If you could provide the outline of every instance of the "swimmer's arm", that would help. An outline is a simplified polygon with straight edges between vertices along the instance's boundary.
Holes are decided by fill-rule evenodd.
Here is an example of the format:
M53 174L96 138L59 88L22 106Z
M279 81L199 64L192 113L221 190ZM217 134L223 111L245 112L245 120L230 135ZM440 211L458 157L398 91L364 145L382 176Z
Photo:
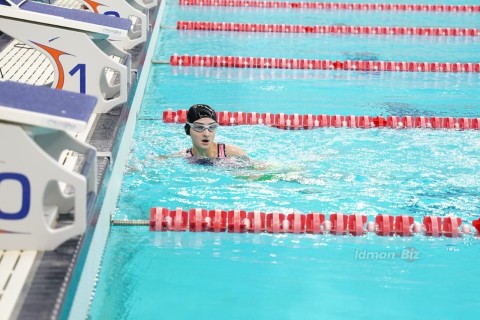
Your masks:
M157 157L152 160L159 160L157 161L164 160L174 158L184 157L186 153L186 151L184 150L173 154L161 155L153 155L153 157ZM145 165L140 163L137 167L133 165L126 165L125 167L127 172L135 172L143 170L141 168ZM150 158L148 162L151 162L152 159Z
M256 161L251 163L251 167L245 172L235 176L236 179L255 181L259 181L282 180L291 182L294 181L298 181L297 176L305 169L301 166L294 166L282 164L277 164L265 162L260 162Z

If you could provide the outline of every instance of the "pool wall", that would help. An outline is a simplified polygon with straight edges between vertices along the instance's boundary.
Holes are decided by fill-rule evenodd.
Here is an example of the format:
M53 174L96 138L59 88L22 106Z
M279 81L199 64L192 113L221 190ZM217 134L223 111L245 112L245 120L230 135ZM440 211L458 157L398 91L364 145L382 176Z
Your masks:
M120 190L123 169L128 155L129 145L132 138L146 83L149 74L153 52L157 42L160 26L165 8L165 1L161 1L151 20L153 29L143 48L147 48L144 59L140 58L140 62L137 71L137 81L130 93L129 104L123 111L120 118L117 137L113 146L110 158L110 165L106 169L100 189L90 227L86 232L74 266L72 272L63 303L60 309L59 318L80 319L86 319L97 278L97 274L101 263L104 248L110 229L111 214L115 209Z

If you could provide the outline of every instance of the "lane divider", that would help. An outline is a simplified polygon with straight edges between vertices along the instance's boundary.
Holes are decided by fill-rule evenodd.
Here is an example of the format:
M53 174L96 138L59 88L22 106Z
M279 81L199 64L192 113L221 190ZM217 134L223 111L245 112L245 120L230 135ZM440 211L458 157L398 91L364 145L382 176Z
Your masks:
M433 4L409 4L369 3L346 3L324 2L305 2L273 1L247 0L179 0L179 5L202 6L215 6L238 7L255 7L266 8L311 9L341 10L386 11L415 11L438 12L480 12L480 5L455 5Z
M311 26L284 24L270 24L248 23L218 22L188 21L177 21L177 30L215 31L252 32L290 33L341 34L360 34L383 35L405 35L428 36L480 36L480 30L471 28L448 28L426 27L401 27L379 26L351 26L319 25Z
M181 55L175 54L170 57L170 65L187 67L191 66L198 67L250 68L294 69L329 70L371 71L390 71L413 72L461 72L476 73L480 72L480 63L442 62L423 62L405 61L401 62L391 61L372 61L354 60L334 61L330 60L310 59L273 58L257 57L227 56L212 56L208 55L204 56L197 55L191 56L187 54Z
M281 113L277 114L269 113L219 111L217 114L218 123L223 126L228 125L254 125L261 124L287 130L297 130L330 127L341 128L339 127L354 128L384 128L399 129L428 128L435 129L480 130L480 118L468 118L464 117L456 118L452 117L398 116L390 116L386 117L376 116L362 116L350 115L346 116L340 115L327 115L323 114L319 115L307 114L306 115ZM164 123L186 123L187 111L184 109L175 111L168 109L162 113Z
M461 218L453 216L444 217L434 216L427 216L423 218L422 223L415 221L413 216L407 215L394 216L386 214L379 214L371 220L366 215L357 213L353 214L333 213L328 216L323 213L313 212L305 214L301 213L290 213L286 214L277 212L266 213L260 211L230 210L208 210L200 208L193 208L188 211L178 208L172 210L162 207L151 207L149 220L112 220L113 225L137 226L148 225L150 231L187 231L196 232L265 233L326 234L360 236L373 232L379 236L395 236L409 237L421 233L426 236L437 237L459 237L470 234L480 235L480 218L472 221L473 231L469 223L463 223Z

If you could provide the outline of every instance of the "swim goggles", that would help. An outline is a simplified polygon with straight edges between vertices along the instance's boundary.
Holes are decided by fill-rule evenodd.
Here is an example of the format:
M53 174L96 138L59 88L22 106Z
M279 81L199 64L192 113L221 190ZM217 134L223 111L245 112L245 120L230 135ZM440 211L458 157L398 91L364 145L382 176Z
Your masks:
M207 129L211 132L215 131L218 127L218 123L212 123L207 125L205 124L195 123L191 123L187 122L188 126L189 124L191 128L192 129L197 132L202 132Z

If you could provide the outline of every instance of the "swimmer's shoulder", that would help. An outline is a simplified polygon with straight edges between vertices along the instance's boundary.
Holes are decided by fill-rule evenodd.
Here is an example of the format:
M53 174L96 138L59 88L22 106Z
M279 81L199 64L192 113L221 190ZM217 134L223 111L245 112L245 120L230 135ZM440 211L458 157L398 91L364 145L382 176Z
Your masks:
M227 156L228 156L248 157L248 154L244 150L239 147L234 145L227 144L225 145L225 149Z

